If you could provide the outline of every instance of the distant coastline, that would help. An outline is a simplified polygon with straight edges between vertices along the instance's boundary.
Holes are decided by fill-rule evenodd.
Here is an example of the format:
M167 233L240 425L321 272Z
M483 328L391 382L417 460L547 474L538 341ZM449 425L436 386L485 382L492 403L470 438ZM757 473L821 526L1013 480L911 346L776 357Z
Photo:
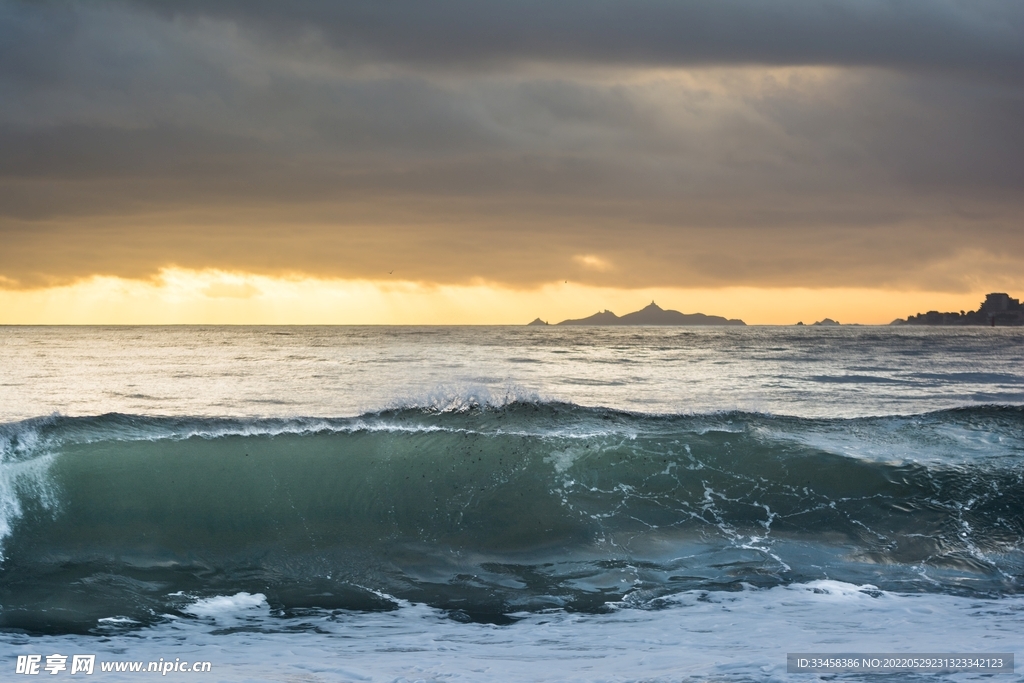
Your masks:
M981 302L977 310L971 311L947 312L931 311L893 320L889 325L944 326L1024 326L1024 303L1006 293L995 292L987 294L985 300ZM664 326L747 326L743 320L699 313L685 314L675 310L662 309L653 301L641 310L619 316L607 309L584 318L565 320L552 324L537 317L527 326L637 326L641 325ZM839 322L830 318L825 318L809 326L840 326ZM804 322L797 322L797 326L803 326Z
M607 309L586 318L565 320L555 324L559 326L617 326L640 325L687 326L745 326L745 322L738 319L728 319L722 316L708 315L701 313L685 314L678 311L662 309L653 301L649 305L638 311L619 316ZM527 325L536 326L549 325L544 321L538 318Z
M1024 326L1024 308L1019 300L1004 293L989 293L976 311L943 312L932 311L894 320L890 325L925 325L934 326L943 325L964 326L968 325L979 326Z

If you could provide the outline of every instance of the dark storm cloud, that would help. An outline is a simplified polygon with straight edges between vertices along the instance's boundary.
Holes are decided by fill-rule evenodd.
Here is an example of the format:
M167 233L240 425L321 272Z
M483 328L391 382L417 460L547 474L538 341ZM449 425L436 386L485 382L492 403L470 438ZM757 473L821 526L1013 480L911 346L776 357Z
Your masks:
M0 2L0 276L29 287L99 273L146 277L165 264L373 278L398 263L405 277L448 282L477 277L524 285L566 277L620 286L712 284L877 285L964 287L968 274L935 275L937 265L978 249L1001 258L1024 249L1019 223L1024 207L1024 5L1016 2L513 2ZM581 253L602 254L614 267L599 273L571 263Z

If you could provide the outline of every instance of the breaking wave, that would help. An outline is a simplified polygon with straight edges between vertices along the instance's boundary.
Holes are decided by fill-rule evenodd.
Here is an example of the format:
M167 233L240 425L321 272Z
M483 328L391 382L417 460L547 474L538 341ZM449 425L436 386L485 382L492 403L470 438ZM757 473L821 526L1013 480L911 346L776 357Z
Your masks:
M400 600L427 604L468 620L502 622L514 614L553 608L594 612L613 604L654 609L668 596L691 590L732 590L828 580L901 591L983 595L1021 594L1024 582L1024 408L976 407L911 416L818 420L737 412L685 415L647 415L534 400L520 395L439 397L352 418L184 418L112 414L89 417L51 416L0 426L0 605L0 627L49 632L88 630L114 614L139 624L219 594L263 595L274 609L394 609Z

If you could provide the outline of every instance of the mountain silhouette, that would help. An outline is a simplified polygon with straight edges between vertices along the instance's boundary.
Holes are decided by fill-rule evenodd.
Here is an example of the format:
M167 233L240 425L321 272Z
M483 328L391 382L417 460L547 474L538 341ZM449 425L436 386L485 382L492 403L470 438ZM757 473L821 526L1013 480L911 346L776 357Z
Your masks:
M720 316L706 315L701 313L685 314L678 311L661 309L653 300L649 305L638 311L619 316L608 310L602 311L586 318L566 320L556 324L568 326L602 326L625 325L746 325L742 320L725 318Z

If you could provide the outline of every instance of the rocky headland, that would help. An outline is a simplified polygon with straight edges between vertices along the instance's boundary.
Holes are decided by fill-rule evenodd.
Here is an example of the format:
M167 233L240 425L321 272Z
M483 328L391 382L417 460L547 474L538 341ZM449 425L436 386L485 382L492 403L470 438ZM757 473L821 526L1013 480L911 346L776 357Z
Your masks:
M989 293L976 311L943 312L935 311L909 316L905 319L897 319L889 324L896 325L970 325L999 326L1024 326L1024 307L1018 299L1012 298L1007 293Z

